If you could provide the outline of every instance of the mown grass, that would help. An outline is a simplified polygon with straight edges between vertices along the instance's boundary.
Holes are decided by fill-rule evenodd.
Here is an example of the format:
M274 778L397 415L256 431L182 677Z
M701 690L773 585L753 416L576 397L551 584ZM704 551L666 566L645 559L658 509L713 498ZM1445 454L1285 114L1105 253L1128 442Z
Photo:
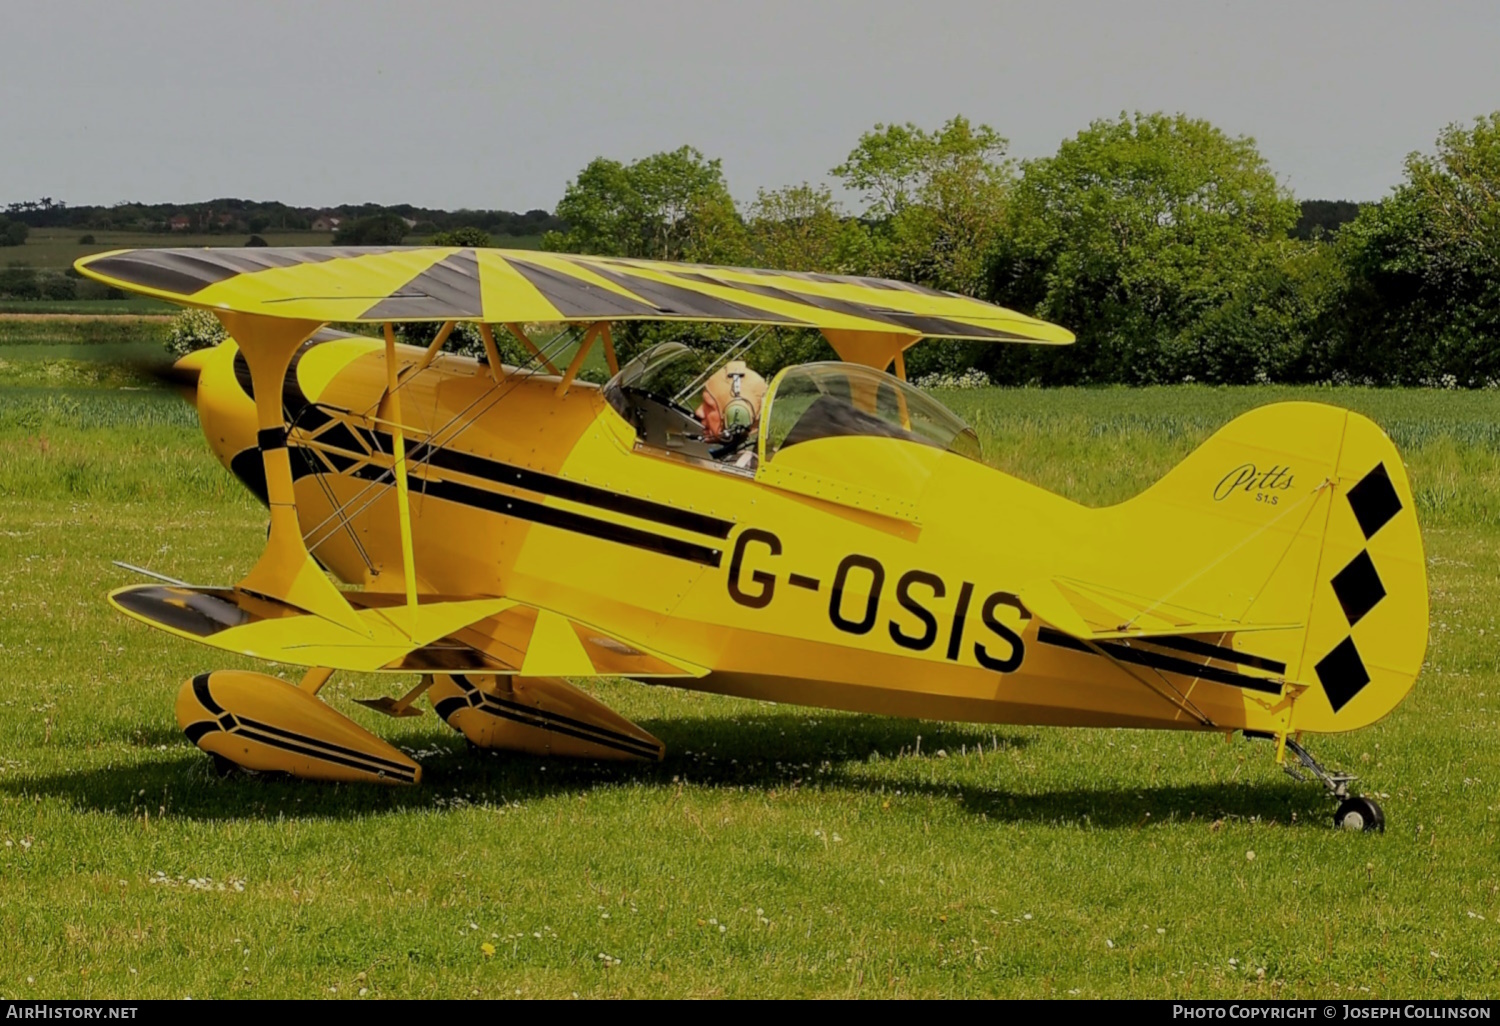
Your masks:
M420 789L392 790L216 777L172 722L171 699L181 679L234 661L151 632L107 611L101 592L124 581L116 557L200 581L230 581L249 567L263 538L264 513L210 458L190 411L169 394L73 385L0 388L0 604L0 996L166 996L1124 995L1216 997L1492 995L1500 978L1499 677L1494 642L1500 536L1495 519L1500 395L1208 388L953 393L944 397L979 426L991 461L1089 503L1114 501L1142 488L1237 411L1278 397L1320 397L1370 412L1404 444L1426 530L1434 604L1429 667L1409 700L1378 727L1317 742L1319 755L1362 773L1391 819L1385 836L1346 835L1329 828L1330 804L1279 774L1268 745L1199 735L977 727L822 713L609 681L592 690L667 742L662 765L621 767L472 754L436 717L387 721L348 701L376 691L373 680L337 678L326 693L336 707L418 755L428 776Z

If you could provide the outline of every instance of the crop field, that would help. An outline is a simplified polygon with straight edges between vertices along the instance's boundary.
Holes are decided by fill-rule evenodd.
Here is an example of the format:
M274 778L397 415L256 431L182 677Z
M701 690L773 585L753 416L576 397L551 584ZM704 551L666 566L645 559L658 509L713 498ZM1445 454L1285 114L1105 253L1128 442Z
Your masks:
M411 752L426 768L422 786L404 790L220 777L176 728L171 703L183 679L238 662L148 630L107 610L103 592L133 579L109 563L120 559L201 583L231 582L248 570L264 538L266 514L210 456L190 408L121 361L113 346L146 345L122 326L119 339L0 342L0 994L5 997L422 996L933 996L1368 997L1493 995L1500 986L1500 787L1500 393L1321 389L972 390L941 396L978 429L992 464L1089 504L1113 503L1143 488L1239 411L1292 396L1344 404L1375 417L1403 449L1416 491L1429 562L1433 622L1427 667L1408 701L1375 728L1312 742L1323 761L1358 772L1388 813L1386 835L1335 832L1328 799L1280 773L1269 744L1207 734L982 727L837 714L609 681L589 689L667 743L664 763L623 766L477 754L434 716L388 721L349 700L379 693L374 679L338 676L324 693L337 708ZM997 509L973 529L1027 534Z

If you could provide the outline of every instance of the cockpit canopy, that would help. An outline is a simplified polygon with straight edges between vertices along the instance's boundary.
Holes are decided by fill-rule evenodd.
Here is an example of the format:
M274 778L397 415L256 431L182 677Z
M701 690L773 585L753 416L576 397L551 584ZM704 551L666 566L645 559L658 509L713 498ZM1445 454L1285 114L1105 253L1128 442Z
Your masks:
M858 436L896 438L979 460L981 453L977 435L964 421L926 394L892 375L855 363L832 361L787 367L773 379L761 408L759 451L768 462L781 450L820 438ZM635 428L640 444L704 460L723 458L702 437L702 428L691 412L700 397L694 387L708 370L710 357L679 343L669 341L652 347L626 363L603 389L604 398Z
M773 460L777 452L814 439L843 436L868 436L897 438L949 451L978 461L982 455L977 435L966 423L935 400L904 381L870 367L846 362L818 362L786 368L773 380L762 410L762 450L765 460Z

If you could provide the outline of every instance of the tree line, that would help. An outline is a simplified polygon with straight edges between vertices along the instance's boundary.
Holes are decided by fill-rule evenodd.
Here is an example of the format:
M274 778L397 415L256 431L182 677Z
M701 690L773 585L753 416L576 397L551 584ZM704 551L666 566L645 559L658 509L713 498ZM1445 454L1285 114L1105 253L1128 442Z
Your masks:
M270 231L307 230L322 220L337 221L340 227L377 220L385 224L398 223L403 234L424 236L440 231L469 227L500 236L535 236L564 226L551 212L535 209L523 213L505 210L446 210L403 204L345 204L322 208L292 206L279 202L223 198L197 203L86 205L72 206L48 196L37 200L8 203L0 214L0 220L27 228L64 228L82 230L164 232L182 230L197 234L257 234Z
M545 236L544 246L562 251L892 277L993 301L1068 326L1079 338L1070 348L929 342L911 353L912 374L982 372L994 381L1012 384L1334 382L1481 387L1500 385L1500 113L1444 128L1432 151L1408 156L1401 184L1379 203L1297 202L1248 137L1232 137L1209 122L1179 114L1137 113L1095 121L1043 158L1016 163L997 130L958 116L933 130L910 124L875 125L830 173L859 203L848 211L824 185L761 189L746 206L734 203L719 162L689 146L627 162L595 158L569 183L555 213L568 227ZM816 339L760 353L761 365L818 354ZM640 342L661 336L661 330L637 328Z
M1333 382L1471 387L1500 387L1500 119L1499 112L1442 129L1430 150L1408 155L1400 184L1380 202L1296 201L1250 139L1182 114L1134 113L1094 121L1045 157L1017 162L996 129L958 116L933 129L910 124L876 124L829 173L855 201L846 207L825 184L762 189L744 205L732 198L720 162L689 146L628 161L597 157L570 180L555 212L439 211L411 206L344 205L336 243L392 244L417 234L440 245L504 245L502 235L544 232L543 246L560 251L891 277L993 301L1068 326L1079 338L1070 348L931 342L911 352L909 371L1015 384ZM0 237L21 243L32 227L138 227L186 206L70 207L50 199L8 206ZM780 331L750 355L760 370L832 354L818 337ZM191 209L232 211L238 227L297 227L311 210L225 199ZM631 325L621 332L625 350L664 336L717 346L729 328ZM25 268L10 267L0 292L42 292L46 283Z

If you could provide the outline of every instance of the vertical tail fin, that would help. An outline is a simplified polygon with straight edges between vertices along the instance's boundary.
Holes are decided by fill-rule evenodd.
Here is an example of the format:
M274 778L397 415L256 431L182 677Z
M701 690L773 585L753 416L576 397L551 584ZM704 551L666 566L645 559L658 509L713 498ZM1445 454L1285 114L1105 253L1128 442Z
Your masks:
M1428 596L1423 550L1410 486L1398 451L1377 425L1359 414L1321 404L1285 403L1258 408L1226 425L1159 482L1133 500L1104 512L1114 543L1103 585L1130 582L1130 592L1142 596L1141 618L1172 616L1218 625L1234 648L1284 665L1291 703L1245 700L1244 721L1222 725L1333 732L1363 727L1389 713L1410 691L1425 655L1428 627ZM1243 634L1222 627L1229 622L1244 624Z

